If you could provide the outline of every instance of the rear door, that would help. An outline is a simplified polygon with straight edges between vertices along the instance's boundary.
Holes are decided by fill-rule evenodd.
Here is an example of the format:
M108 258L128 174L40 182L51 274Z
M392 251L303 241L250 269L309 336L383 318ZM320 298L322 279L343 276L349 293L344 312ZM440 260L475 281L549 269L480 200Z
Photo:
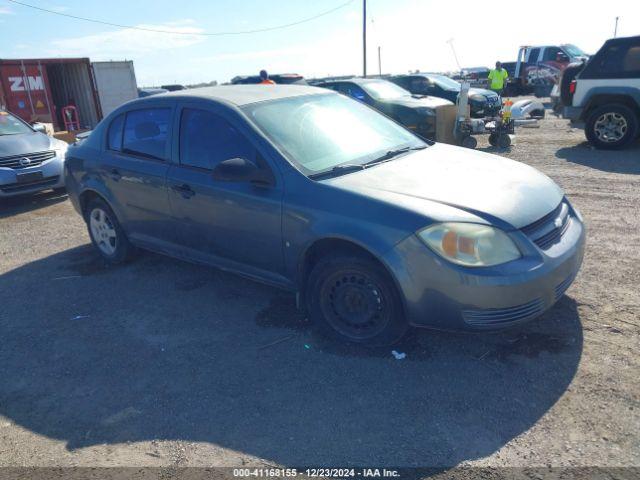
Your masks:
M135 240L160 245L174 243L174 230L170 224L170 211L167 193L166 180L171 144L171 128L174 109L171 104L165 103L143 108L132 109L114 118L109 125L105 149L101 166L101 175L105 184L115 200L127 233Z
M180 109L175 123L178 133L179 143L174 149L174 161L168 173L168 191L173 214L179 223L180 244L186 248L191 257L215 263L230 262L235 268L247 271L251 270L281 273L284 269L281 225L282 205L282 182L278 180L278 170L268 163L264 154L251 139L251 133L240 119L219 108L199 103L185 103ZM234 158L244 158L252 161L262 168L270 171L276 183L271 186L257 186L247 182L228 182L213 179L213 170L221 161Z

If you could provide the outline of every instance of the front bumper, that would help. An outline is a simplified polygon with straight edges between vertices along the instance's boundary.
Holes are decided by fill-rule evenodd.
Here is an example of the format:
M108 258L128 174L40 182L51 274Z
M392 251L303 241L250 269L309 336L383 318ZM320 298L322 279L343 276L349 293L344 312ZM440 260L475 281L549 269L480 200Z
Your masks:
M513 232L514 239L523 252L521 259L494 267L486 268L469 268L455 265L441 258L426 247L415 234L400 243L386 255L385 261L393 272L404 300L406 318L410 324L447 330L494 330L508 327L532 320L554 305L572 283L582 263L586 236L583 223L574 215L568 229L559 242L544 251L537 247L520 231Z
M60 153L55 157L37 166L17 169L0 167L0 198L6 197L10 197L23 194L35 193L44 190L65 187L63 171L64 165L64 158ZM31 173L42 172L42 177L36 180L25 182L18 182L18 175Z

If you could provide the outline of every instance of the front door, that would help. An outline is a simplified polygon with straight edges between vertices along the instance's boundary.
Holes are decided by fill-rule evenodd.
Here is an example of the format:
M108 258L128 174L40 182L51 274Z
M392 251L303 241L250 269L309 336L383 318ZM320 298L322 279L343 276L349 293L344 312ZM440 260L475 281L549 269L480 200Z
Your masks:
M283 252L281 226L282 204L282 185L280 181L271 186L257 186L247 182L230 182L214 180L212 173L218 162L234 158L242 158L253 161L261 168L274 170L242 130L242 124L215 109L204 109L200 106L184 105L179 113L179 148L173 150L177 157L168 172L168 190L173 215L178 221L180 242L193 256L216 263L227 262L241 270L279 273L283 272Z

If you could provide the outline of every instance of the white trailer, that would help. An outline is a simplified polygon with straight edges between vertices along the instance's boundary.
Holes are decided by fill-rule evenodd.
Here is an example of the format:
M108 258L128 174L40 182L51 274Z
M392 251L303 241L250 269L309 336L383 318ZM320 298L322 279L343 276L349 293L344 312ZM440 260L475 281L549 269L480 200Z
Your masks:
M123 104L138 97L137 85L133 63L132 61L106 61L102 62L92 62L93 75L95 82L100 104L102 115L104 117Z

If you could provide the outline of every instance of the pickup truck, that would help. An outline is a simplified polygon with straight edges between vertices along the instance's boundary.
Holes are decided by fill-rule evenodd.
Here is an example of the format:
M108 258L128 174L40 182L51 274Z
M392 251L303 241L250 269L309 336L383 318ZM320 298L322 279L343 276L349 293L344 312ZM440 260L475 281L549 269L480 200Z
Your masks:
M571 44L563 44L559 45L525 46L519 48L517 62L505 62L501 65L509 72L509 78L505 87L504 96L513 96L534 94L538 97L545 97L549 95L553 87L557 82L561 73L570 63L588 60L588 55L579 48Z
M560 80L560 97L563 117L569 119L574 127L584 128L586 138L594 147L604 149L617 149L627 145L638 137L640 129L640 35L635 37L617 38L606 41L599 51L587 62L573 64L565 69Z

